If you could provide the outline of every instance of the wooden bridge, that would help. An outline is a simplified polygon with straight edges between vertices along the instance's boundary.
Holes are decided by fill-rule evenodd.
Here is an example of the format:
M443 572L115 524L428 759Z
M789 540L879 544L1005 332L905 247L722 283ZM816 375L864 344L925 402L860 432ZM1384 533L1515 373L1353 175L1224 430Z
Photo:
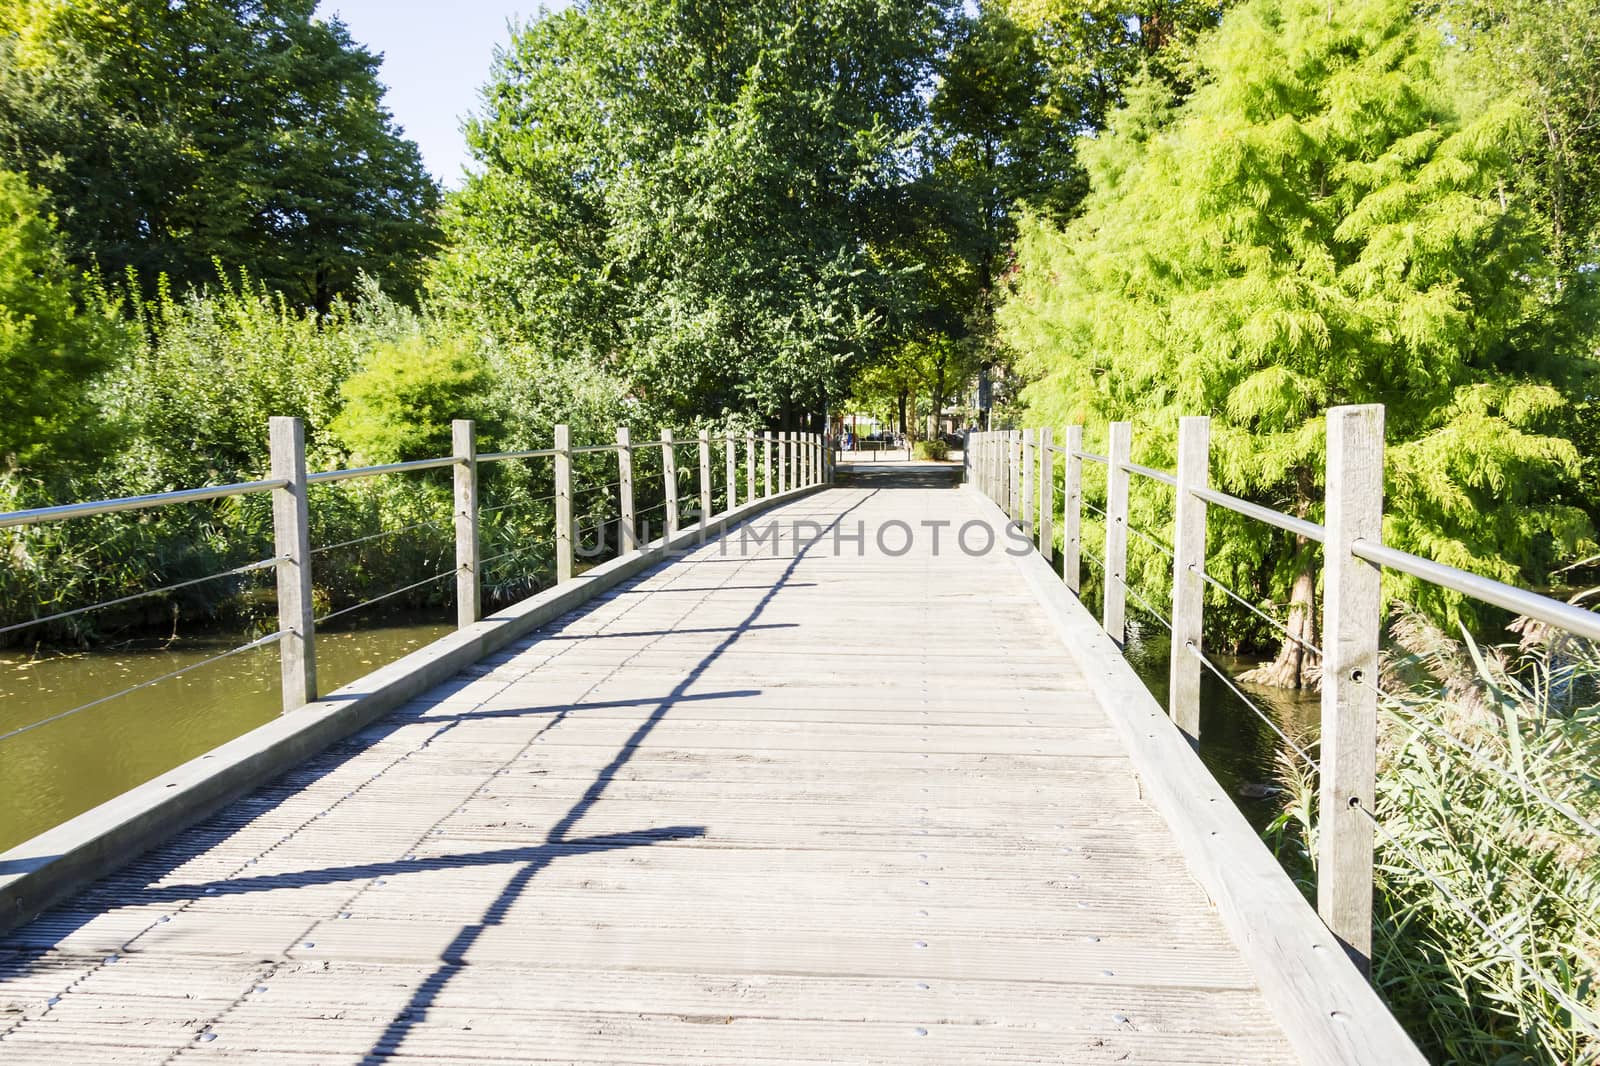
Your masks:
M947 467L883 464L836 481L820 449L759 491L752 461L743 505L730 437L724 512L620 555L304 707L0 857L0 899L14 928L0 943L0 1059L7 1063L223 1061L646 1063L1417 1063L1421 1058L1327 926L1321 922L1123 659L1117 645L1033 546L1033 473L1059 468L1048 440L1004 434L973 441L965 490ZM307 477L291 457L270 490L289 500ZM702 496L710 504L708 446L701 441ZM1067 446L1068 498L1081 452ZM286 681L307 664L286 653Z

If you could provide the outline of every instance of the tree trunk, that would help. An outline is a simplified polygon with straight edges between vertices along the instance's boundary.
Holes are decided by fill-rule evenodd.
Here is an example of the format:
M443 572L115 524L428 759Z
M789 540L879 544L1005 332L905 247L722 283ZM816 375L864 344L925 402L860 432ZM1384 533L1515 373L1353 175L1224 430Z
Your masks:
M1292 587L1285 626L1291 636L1284 638L1275 660L1240 674L1240 680L1263 685L1294 689L1315 688L1320 685L1321 662L1311 648L1318 646L1316 606L1316 575L1309 541L1298 534L1295 539L1295 555L1298 565ZM1298 487L1295 511L1297 517L1305 518L1309 512L1313 487L1311 472L1302 468L1298 473Z
M907 412L908 390L902 388L899 393L897 398L898 406L898 430L901 435L906 434L907 424Z
M1285 637L1274 660L1245 672L1239 676L1242 681L1285 688L1316 688L1320 681L1320 661L1309 648L1317 645L1315 573L1305 537L1296 537L1297 556L1303 560L1293 582L1288 610L1286 627L1294 639Z

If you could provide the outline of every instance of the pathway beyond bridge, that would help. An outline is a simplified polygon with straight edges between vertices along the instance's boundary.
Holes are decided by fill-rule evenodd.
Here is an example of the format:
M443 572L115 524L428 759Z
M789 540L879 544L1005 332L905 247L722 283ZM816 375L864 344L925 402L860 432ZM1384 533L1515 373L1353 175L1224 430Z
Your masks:
M1251 1063L1363 1061L1365 1049L1399 1046L1364 999L1322 1030L1318 997L1349 992L1316 967L1353 969L1301 915L1246 930L1208 884L1196 849L1244 847L1230 828L1210 843L1149 803L1150 744L1176 744L1119 697L1133 676L1108 642L1073 641L1074 611L1040 589L1041 558L1007 555L1001 513L978 493L883 474L788 501L751 524L779 531L779 549L736 530L603 595L229 807L0 941L0 1050L5 1064L220 1059L232 1062L500 1061L566 1063ZM986 554L961 549L948 532L934 552L929 527L983 521L998 541ZM906 545L875 533L890 522L917 532Z

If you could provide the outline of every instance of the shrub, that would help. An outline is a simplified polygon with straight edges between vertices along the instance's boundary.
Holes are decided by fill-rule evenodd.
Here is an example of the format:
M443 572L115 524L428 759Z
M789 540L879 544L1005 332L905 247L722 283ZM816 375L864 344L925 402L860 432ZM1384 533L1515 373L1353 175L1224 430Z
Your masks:
M376 347L361 370L348 379L341 390L346 404L331 428L360 462L389 463L450 455L451 420L458 418L485 419L490 376L487 364L466 339L455 337L435 339L419 332ZM479 438L492 436L480 427Z
M914 452L916 458L920 459L938 461L947 461L949 454L949 448L942 440L932 439L916 442Z

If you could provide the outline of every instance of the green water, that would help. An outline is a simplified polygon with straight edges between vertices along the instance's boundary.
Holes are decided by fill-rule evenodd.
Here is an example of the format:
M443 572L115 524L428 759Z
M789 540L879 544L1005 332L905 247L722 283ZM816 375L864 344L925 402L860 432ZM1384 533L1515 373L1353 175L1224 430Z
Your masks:
M272 644L185 673L5 740L0 749L0 852L273 719L280 711L278 648ZM146 641L94 651L33 659L22 653L0 653L0 735L216 655L245 641L235 636L155 642ZM400 623L317 634L319 688L326 693L449 632L451 625L410 619Z
M1211 673L1202 671L1200 756L1215 777L1233 797L1243 813L1259 830L1279 811L1278 798L1259 794L1275 784L1277 753L1284 743L1263 720ZM1318 694L1235 682L1254 704L1291 737L1315 739L1321 718ZM1124 652L1128 661L1163 707L1167 707L1170 636L1158 626L1143 626L1133 623ZM1211 653L1212 660L1233 678L1259 663Z

